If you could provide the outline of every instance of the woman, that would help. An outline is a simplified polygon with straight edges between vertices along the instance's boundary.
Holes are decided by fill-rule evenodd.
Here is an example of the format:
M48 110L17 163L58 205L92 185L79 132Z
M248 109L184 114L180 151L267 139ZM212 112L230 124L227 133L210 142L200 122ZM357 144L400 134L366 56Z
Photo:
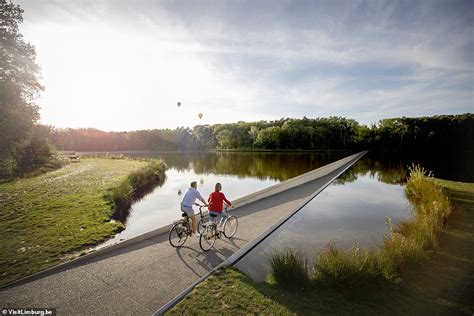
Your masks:
M216 220L219 219L228 217L227 216L223 210L223 205L224 201L227 205L232 205L230 201L226 199L225 195L221 192L222 188L222 186L220 183L216 183L215 187L215 191L210 194L208 200L209 216L211 221L215 221L216 223L220 223Z

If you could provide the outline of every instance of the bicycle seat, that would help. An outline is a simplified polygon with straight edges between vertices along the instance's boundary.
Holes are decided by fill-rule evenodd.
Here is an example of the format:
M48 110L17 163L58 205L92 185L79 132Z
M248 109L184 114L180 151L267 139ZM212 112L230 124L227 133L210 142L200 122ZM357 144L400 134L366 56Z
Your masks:
M188 215L186 213L182 212L182 217L187 217Z

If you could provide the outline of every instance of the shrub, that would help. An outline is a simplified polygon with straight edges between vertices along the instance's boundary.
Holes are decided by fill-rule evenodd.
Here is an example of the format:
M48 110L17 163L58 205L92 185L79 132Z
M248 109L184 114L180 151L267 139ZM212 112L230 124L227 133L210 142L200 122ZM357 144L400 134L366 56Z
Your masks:
M0 157L0 182L8 181L12 180L15 176L17 168L17 163L15 159L11 157Z
M290 250L281 254L274 254L271 259L272 276L276 283L283 288L291 290L302 290L308 287L310 280L307 267L307 262L303 259L301 255Z

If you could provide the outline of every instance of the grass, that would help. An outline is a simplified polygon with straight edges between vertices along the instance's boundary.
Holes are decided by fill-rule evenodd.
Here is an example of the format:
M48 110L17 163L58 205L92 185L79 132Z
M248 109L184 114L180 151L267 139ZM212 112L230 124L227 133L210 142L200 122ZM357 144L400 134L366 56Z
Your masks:
M292 315L293 313L283 305L282 305L263 294L256 288L259 286L237 270L232 268L226 268L219 271L211 276L201 284L181 302L167 313L167 315L203 315L254 314L277 315Z
M127 217L130 208L133 202L139 199L152 190L156 185L158 183L164 180L166 165L160 160L150 160L146 165L139 169L132 171L116 186L110 189L105 196L106 199L110 201L113 206L114 213L112 218L123 221Z
M311 285L303 291L283 289L273 276L268 282L256 283L234 268L225 268L201 284L181 302L167 313L172 314L233 314L324 315L330 314L345 315L398 314L463 314L470 315L474 314L474 221L474 184L446 181L429 177L418 167L413 176L414 181L406 188L409 198L419 203L412 223L393 228L388 220L389 233L380 250L362 250L356 246L350 251L344 251L330 244L320 255L311 278ZM304 271L305 264L301 257L293 253L288 257L272 258L272 262L278 262L279 267L291 267L283 275ZM440 211L440 205L444 205L445 195L449 197L452 214L448 219L449 210ZM411 225L419 225L420 231L415 231ZM427 216L434 216L438 219L427 220ZM417 194L418 190L422 190L424 194Z
M110 220L114 212L111 206L111 201L103 198L110 193L110 188L118 187L132 179L141 178L142 170L148 170L150 162L120 159L116 160L95 158L84 158L78 163L73 163L55 171L31 178L20 179L13 182L0 184L0 244L2 251L0 258L0 285L56 265L74 251L103 241L124 228L122 222Z
M307 262L300 253L299 255L291 250L282 254L274 254L271 259L272 277L274 282L282 288L290 290L304 290L309 286L310 280L308 274Z
M390 283L376 290L354 289L343 291L331 287L320 285L309 288L305 291L287 291L274 284L264 282L260 283L255 282L235 268L228 267L218 271L198 286L178 304L168 311L165 315L408 315L418 314L423 315L454 315L461 314L472 315L474 307L469 305L469 298L461 298L464 303L458 302L459 298L451 299L438 293L434 295L407 283L397 284ZM431 275L431 279L436 279L436 276Z
M338 248L333 244L329 244L318 257L314 265L314 269L313 282L322 284L340 289L354 289L364 285L380 285L385 279L385 275L379 254L375 251L365 249L361 250L357 245L350 252L344 251Z
M414 207L415 213L412 218L402 223L394 229L391 224L390 218L386 220L390 233L384 238L382 248L361 251L357 246L351 251L339 250L332 244L317 256L314 266L314 280L339 288L367 287L381 284L385 281L400 281L401 273L406 266L429 258L430 254L438 248L439 237L444 230L446 221L450 214L452 209L451 205L442 188L434 183L430 174L418 166L413 166L410 170L410 175L405 188L406 196Z

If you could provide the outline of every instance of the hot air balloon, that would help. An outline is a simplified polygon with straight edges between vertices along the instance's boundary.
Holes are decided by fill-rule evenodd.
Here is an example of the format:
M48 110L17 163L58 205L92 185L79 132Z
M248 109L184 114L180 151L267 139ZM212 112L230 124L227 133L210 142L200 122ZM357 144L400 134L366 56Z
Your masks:
M202 119L203 115L204 114L200 113L198 115L199 119Z
M181 105L181 102L177 102L178 107L182 106Z

